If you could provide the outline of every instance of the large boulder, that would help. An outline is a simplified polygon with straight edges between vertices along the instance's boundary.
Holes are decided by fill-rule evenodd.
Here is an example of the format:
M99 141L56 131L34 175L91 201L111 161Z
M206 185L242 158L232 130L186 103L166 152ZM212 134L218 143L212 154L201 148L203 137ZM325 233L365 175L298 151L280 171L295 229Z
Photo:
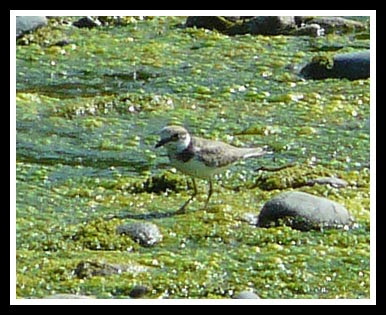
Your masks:
M20 38L21 37L25 34L34 30L40 27L47 25L47 18L44 16L17 16L16 19L16 38Z
M346 78L352 80L370 78L370 51L368 50L353 53L341 54L336 55L332 58L321 56L314 57L310 63L309 63L301 69L300 74L306 79L315 79L338 78Z
M246 22L249 26L251 34L271 35L290 34L296 27L294 16L258 16Z
M257 35L257 34L268 35L289 34L291 30L296 28L295 20L293 16L268 16L246 17L234 17L212 16L189 16L186 21L185 26L190 27L194 26L200 28L204 28L218 31L229 35L244 34L248 34L246 33Z
M323 28L326 34L334 33L344 33L356 31L361 31L365 29L366 25L358 21L356 21L345 18L334 16L314 16L316 17L308 16L297 16L295 18L296 24L300 27L308 24L316 24Z
M298 35L321 36L327 33L341 33L361 31L366 29L366 25L360 22L340 17L328 17L294 16L189 16L186 21L185 26L190 27L207 28L205 29L216 30L222 33L230 35L240 35L244 34L263 35Z
M353 223L353 219L348 211L345 207L338 203L325 198L312 195L304 192L293 191L291 192L285 192L278 195L273 198L264 205L259 215L257 226L262 227L269 227L272 225L278 225L285 224L297 229L303 230L318 229L323 227L328 228L343 228L349 226Z

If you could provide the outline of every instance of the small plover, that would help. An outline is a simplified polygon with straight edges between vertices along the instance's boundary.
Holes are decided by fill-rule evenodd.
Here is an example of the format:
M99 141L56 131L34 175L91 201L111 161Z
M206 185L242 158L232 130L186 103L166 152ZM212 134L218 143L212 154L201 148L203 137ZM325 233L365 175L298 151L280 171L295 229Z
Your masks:
M191 176L193 183L194 193L182 206L177 212L182 212L189 203L197 194L197 187L195 181L195 177L205 179L209 181L209 190L207 199L205 205L206 208L213 192L213 188L212 179L213 175L221 172L227 169L232 164L242 159L261 156L267 153L263 148L238 148L220 141L216 141L192 136L185 128L178 126L171 125L163 128L160 133L161 140L155 145L155 149L165 145L171 165L180 171Z

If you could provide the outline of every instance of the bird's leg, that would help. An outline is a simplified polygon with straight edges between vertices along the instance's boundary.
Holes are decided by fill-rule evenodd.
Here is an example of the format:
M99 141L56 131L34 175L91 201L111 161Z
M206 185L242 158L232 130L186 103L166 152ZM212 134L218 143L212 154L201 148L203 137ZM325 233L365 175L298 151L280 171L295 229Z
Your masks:
M175 212L177 213L184 213L186 207L194 198L197 194L197 188L196 183L194 178L192 176L191 180L192 178L193 185L193 189L194 191L192 196Z
M206 209L208 205L211 195L212 197L213 191L213 187L212 180L210 177L209 182L209 189L208 196L206 201L205 206L204 208Z

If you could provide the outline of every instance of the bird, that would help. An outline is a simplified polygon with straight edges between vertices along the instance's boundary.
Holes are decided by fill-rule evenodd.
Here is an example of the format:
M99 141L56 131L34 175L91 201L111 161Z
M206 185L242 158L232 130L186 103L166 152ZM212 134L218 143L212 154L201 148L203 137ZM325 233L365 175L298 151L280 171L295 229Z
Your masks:
M259 157L269 152L260 147L250 148L239 148L223 142L192 136L187 129L181 126L174 125L164 126L160 132L160 139L155 146L156 149L163 146L166 148L168 157L171 165L183 173L188 175L192 178L194 192L190 198L178 209L178 213L183 212L188 204L192 201L197 194L197 188L195 178L206 179L209 183L209 187L208 196L205 203L205 210L207 207L210 199L213 193L213 184L212 180L214 175L222 172L229 168L232 164L242 159L253 157Z

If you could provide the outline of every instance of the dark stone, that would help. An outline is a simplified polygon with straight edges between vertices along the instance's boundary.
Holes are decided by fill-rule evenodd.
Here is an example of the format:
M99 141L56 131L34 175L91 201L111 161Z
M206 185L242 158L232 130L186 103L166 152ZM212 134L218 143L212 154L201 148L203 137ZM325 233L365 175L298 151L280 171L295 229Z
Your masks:
M139 285L136 286L135 285L131 291L130 290L129 296L133 298L138 298L143 297L147 292L148 294L149 289L145 286Z
M186 27L200 27L212 30L218 30L218 31L229 35L244 34L257 34L268 35L289 34L291 30L295 29L296 27L295 21L293 16L269 16L247 17L220 17L202 16L200 17L188 17L186 23Z
M253 34L270 35L289 34L292 30L296 29L295 20L293 16L260 16L252 19L246 22L250 29L250 33Z
M332 60L325 57L316 56L310 63L303 67L300 73L304 78L309 79L343 78L346 78L352 80L370 78L370 50L353 53L335 55Z
M63 40L61 40L56 42L49 46L57 46L61 47L66 46L72 43L69 40L65 39Z
M325 34L334 32L341 33L364 30L366 27L363 23L339 17L288 16L200 16L189 16L186 21L185 26L203 28L214 30L230 35L245 34L277 35L281 34L286 35L298 35L321 36Z
M273 198L264 205L259 215L257 227L269 227L273 225L278 225L285 224L296 229L305 230L325 228L341 228L353 225L353 219L345 207L338 203L331 200L306 193L293 191L294 192L286 192L278 195Z
M145 222L146 223L140 222L135 222L137 223L126 224L118 226L116 230L118 234L125 234L131 237L135 241L139 243L140 245L148 247L156 244L161 241L163 237L159 230L158 226L154 224Z
M47 25L47 18L44 16L17 16L16 19L16 38L20 38L21 37L25 34L34 30L40 27Z
M217 30L221 32L223 32L227 30L233 23L227 19L223 17L217 16L189 16L186 21L185 26L188 27L192 27L194 26L198 28L205 28L211 30Z
M307 23L312 20L313 17L311 16L295 16L294 19L297 26L297 27L301 27L305 25Z
M101 25L101 22L96 19L94 19L91 17L88 16L86 17L81 18L73 23L73 25L79 28L91 28L96 27Z

